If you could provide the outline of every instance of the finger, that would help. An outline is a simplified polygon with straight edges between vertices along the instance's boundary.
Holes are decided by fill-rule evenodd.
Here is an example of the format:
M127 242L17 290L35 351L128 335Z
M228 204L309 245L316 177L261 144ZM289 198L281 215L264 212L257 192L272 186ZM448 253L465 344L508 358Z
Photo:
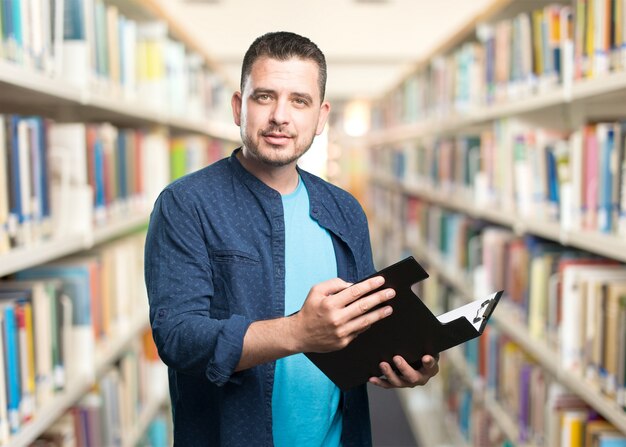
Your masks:
M340 293L338 293L339 303L344 306L346 306L364 296L381 287L384 283L384 278L381 276L377 276L352 285L348 287Z
M359 335L367 330L375 323L387 317L392 314L393 310L392 306L387 306L368 312L355 318L351 318L345 325L345 329L347 334Z
M387 379L376 377L371 377L368 382L374 385L385 389L390 389L394 387L386 380Z
M385 362L380 362L380 368L382 372L385 376L389 384L393 387L397 388L407 386L403 381L393 369L389 363Z
M373 309L386 301L392 299L395 295L395 291L392 289L384 289L357 300L345 308L346 312L346 319L352 319L368 313Z
M438 374L439 368L438 362L436 358L431 356L424 356L422 359L423 365L419 371L424 378L425 376L425 380L424 384L427 383L430 378Z
M424 355L422 358L422 362L423 366L429 369L437 365L438 361L434 356L428 355Z
M408 386L424 385L428 380L421 372L414 369L403 357L399 356L395 356L393 360L396 367L400 373L401 377Z

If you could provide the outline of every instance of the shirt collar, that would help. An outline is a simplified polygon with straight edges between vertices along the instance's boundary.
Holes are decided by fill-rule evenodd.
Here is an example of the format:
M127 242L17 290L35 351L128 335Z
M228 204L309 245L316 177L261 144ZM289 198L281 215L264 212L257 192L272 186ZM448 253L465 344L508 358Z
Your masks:
M279 192L270 187L246 170L237 158L237 154L241 151L241 146L240 148L235 149L231 155L229 161L235 173L241 181L249 187L252 191L260 193L270 198L280 200L281 196Z

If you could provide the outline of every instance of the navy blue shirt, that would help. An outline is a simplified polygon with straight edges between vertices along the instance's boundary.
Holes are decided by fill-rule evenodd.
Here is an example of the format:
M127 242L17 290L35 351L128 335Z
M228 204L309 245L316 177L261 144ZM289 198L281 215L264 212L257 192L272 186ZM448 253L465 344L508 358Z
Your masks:
M284 316L285 274L285 241L283 209L281 195L245 170L236 158L237 150L229 157L173 182L159 196L152 211L145 249L145 275L150 305L150 318L154 338L162 360L169 366L169 383L173 412L175 444L181 446L272 446L272 393L275 361L234 373L241 356L244 335L251 322ZM361 206L350 194L303 170L299 170L310 196L310 216L331 234L336 255L338 276L350 283L374 273L367 221ZM340 405L343 413L342 441L343 447L371 445L371 433L366 389L365 385L343 393Z

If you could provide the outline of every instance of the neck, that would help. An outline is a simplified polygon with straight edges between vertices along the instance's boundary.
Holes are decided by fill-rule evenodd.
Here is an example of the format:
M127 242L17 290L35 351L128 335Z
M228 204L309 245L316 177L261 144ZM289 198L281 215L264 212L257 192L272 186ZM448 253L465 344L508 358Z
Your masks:
M251 157L245 155L243 149L236 155L239 161L245 169L264 183L282 195L288 194L294 192L298 185L298 174L296 169L297 161L283 166L273 166L251 159Z

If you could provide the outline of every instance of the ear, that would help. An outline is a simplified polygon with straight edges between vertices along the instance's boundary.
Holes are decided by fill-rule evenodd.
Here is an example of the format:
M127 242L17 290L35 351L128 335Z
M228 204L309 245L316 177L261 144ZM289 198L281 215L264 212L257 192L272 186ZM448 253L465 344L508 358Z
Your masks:
M231 104L233 116L234 121L237 126L240 126L241 122L242 97L240 92L236 91L233 95L231 99Z
M318 119L318 122L316 130L316 135L320 135L323 131L326 124L331 107L329 102L325 101L320 107L320 111Z

